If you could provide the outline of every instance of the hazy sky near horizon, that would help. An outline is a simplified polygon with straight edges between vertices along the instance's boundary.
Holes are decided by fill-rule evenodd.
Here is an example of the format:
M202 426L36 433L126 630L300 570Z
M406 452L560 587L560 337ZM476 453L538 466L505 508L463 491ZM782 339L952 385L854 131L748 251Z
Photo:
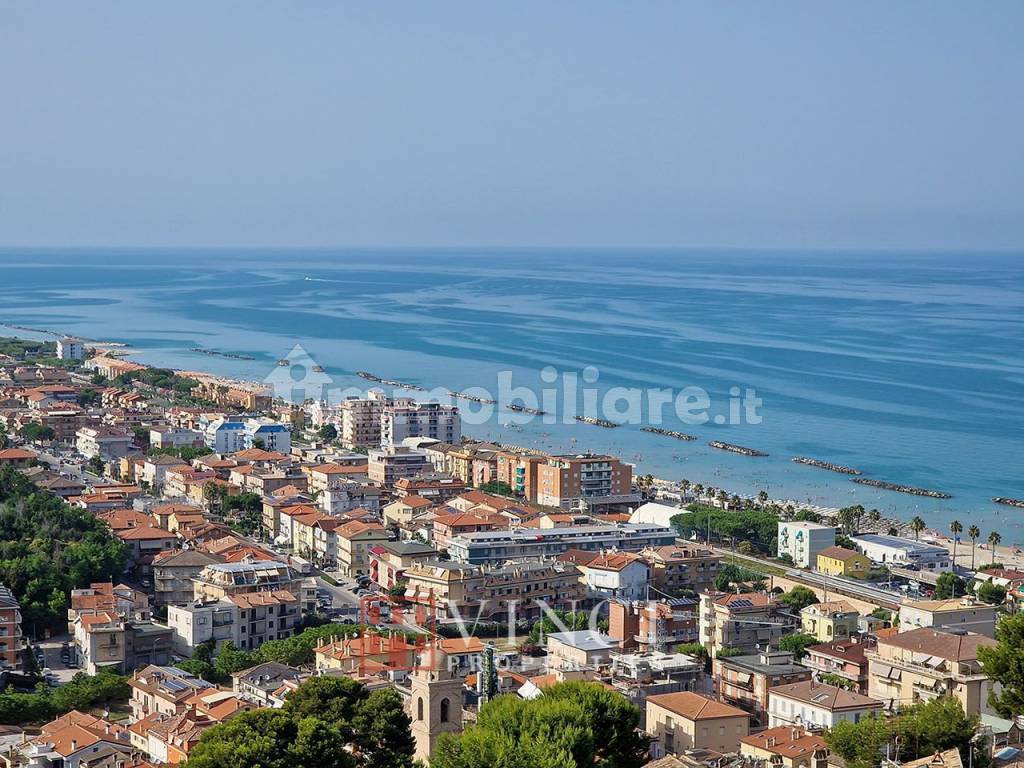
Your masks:
M575 245L1024 249L1024 4L1016 0L975 3L930 1L806 2L490 2L451 0L414 3L338 2L30 2L0 0L0 245Z

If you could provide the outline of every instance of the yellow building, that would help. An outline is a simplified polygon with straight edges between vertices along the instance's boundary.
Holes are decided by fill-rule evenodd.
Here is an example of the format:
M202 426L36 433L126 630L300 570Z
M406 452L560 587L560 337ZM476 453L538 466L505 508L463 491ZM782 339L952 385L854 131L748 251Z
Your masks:
M655 757L666 755L680 755L689 750L706 749L723 753L738 752L742 739L748 735L750 715L743 710L715 701L692 692L679 692L649 696L646 701L646 729L652 737L652 751Z
M857 633L858 629L859 612L848 603L840 600L810 605L801 610L801 623L803 632L813 636L821 642L830 642L851 637Z
M870 560L864 555L858 552L837 546L830 546L820 551L817 556L816 565L816 571L833 576L844 576L854 578L866 578L871 566Z

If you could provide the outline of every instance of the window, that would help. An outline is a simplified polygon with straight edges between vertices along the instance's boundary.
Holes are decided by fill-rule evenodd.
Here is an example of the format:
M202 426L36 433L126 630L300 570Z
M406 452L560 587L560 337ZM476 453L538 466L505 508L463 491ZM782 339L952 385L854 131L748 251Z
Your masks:
M424 719L424 706L422 696L417 701L417 719L421 721Z
M440 703L440 722L444 723L449 722L450 707L450 703L448 698L443 698Z

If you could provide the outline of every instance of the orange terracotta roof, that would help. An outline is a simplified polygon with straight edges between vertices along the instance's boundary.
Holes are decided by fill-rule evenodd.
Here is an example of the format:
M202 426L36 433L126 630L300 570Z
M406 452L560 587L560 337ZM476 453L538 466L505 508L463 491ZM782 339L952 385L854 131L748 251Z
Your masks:
M662 707L688 720L700 720L733 717L750 718L749 714L741 709L709 699L696 693L686 691L682 692L648 696L647 701Z

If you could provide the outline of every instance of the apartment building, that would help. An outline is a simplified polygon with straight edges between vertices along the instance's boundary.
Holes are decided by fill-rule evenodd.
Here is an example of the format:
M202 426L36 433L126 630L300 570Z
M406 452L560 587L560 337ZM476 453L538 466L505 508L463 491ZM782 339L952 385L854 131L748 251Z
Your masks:
M169 627L146 620L142 621L127 619L110 611L76 616L73 627L73 640L79 665L86 674L95 675L104 669L112 669L124 673L144 664L168 664L172 647L172 633Z
M429 463L424 453L400 445L383 448L371 449L368 454L368 476L371 482L386 487L392 486L401 478L413 478L429 470Z
M409 478L400 478L395 481L393 490L395 498L403 499L411 495L418 496L435 504L444 503L466 492L466 484L462 481L446 474L436 473L423 474Z
M388 399L382 390L371 390L366 398L349 398L341 402L339 407L340 417L340 442L348 450L370 449L381 447L381 414Z
M172 632L172 646L175 653L185 657L191 657L197 646L207 642L213 643L216 652L223 644L230 641L237 647L241 647L240 618L240 609L235 603L227 599L207 601L193 601L180 605L169 605L167 609L167 622Z
M168 448L199 447L204 445L204 434L198 431L181 427L151 427L149 434L150 447L159 449Z
M437 557L437 550L431 545L416 541L385 541L371 547L369 551L370 567L369 574L372 581L386 591L405 579L405 572L417 562L427 561Z
M80 339L69 337L62 337L56 343L57 358L64 360L80 360L84 359L85 353L85 348L84 343Z
M301 622L301 610L298 596L286 590L275 590L232 594L225 599L238 607L238 619L239 647L252 650L258 648L266 642L291 637Z
M382 524L353 521L335 528L337 539L337 568L347 579L371 573L370 550L374 547L390 540L390 534Z
M194 586L193 581L207 566L224 562L223 556L196 549L186 550L170 550L159 553L153 559L151 566L153 577L154 601L155 605L182 605L194 601Z
M549 671L566 670L596 670L610 665L612 652L618 648L618 643L614 638L594 630L583 630L551 633L547 635L546 644L547 657L546 662Z
M812 678L812 671L805 666L796 663L793 654L788 652L766 650L756 654L714 659L713 676L716 681L718 698L722 701L738 707L750 714L752 727L766 727L768 720L769 692L773 687L807 681Z
M802 568L810 568L816 565L818 555L822 550L835 545L836 528L807 521L778 522L778 556L788 555L796 566Z
M97 457L105 461L112 461L120 458L131 452L133 448L133 438L125 430L102 426L85 426L76 431L76 450L87 458L93 458Z
M842 688L809 680L801 682L773 687L769 691L768 724L770 728L785 726L802 726L814 731L829 730L841 721L857 723L864 717L881 713L883 709L882 702Z
M153 559L162 552L177 548L179 541L175 534L152 525L141 525L114 532L115 534L129 549L131 563L137 576L143 578L151 576Z
M234 416L229 416L217 419L207 424L204 430L204 439L207 446L214 452L220 454L232 453L253 448L258 448L288 454L291 449L291 425L269 419Z
M511 486L516 495L535 503L537 498L538 478L538 467L547 461L546 455L536 452L504 451L499 449L496 453L496 479Z
M436 618L445 619L457 616L496 620L504 619L513 614L519 619L538 619L542 613L541 602L554 609L573 610L584 595L578 572L573 566L552 561L538 562L514 562L495 567L487 567L441 560L416 561L404 571L407 584L405 600L424 609L433 610Z
M268 560L241 561L207 565L193 581L195 600L217 600L239 594L258 592L290 591L293 595L302 595L303 587L301 577L289 566L280 562Z
M432 540L437 548L443 550L447 549L448 543L452 538L467 534L488 531L505 530L509 529L509 520L497 514L484 512L477 513L469 512L455 512L449 513L435 512L432 522Z
M886 708L894 708L949 695L959 700L968 716L994 713L987 702L993 683L986 675L977 657L979 648L996 646L996 640L985 636L958 631L943 631L931 628L918 628L879 639L875 649L866 651L868 662L868 695L885 703Z
M426 512L433 506L432 502L418 495L411 494L399 498L384 507L382 511L383 518L386 524L398 527L404 527L410 524L413 518Z
M306 467L302 470L308 477L308 491L312 494L317 494L355 482L365 482L368 478L368 466L365 457L358 463L343 463L326 462Z
M133 721L137 722L154 713L169 715L179 714L189 708L188 700L202 691L214 688L213 684L179 668L171 666L150 665L134 673L129 683L132 692L130 702Z
M802 632L814 637L820 642L828 642L845 639L857 634L860 615L858 611L845 601L840 600L811 604L800 611L801 618Z
M698 600L689 598L670 598L657 600L634 601L612 600L608 605L609 635L617 640L621 648L627 649L638 648L641 653L656 652L666 652L680 644L694 642L698 640L697 619Z
M758 593L729 594L713 592L707 592L700 595L699 623L699 641L707 650L713 660L723 648L739 649L748 654L756 653L760 649L778 645L779 639L793 630L798 622L789 612L769 595Z
M448 541L448 552L453 560L478 564L503 562L509 560L552 558L574 549L596 552L614 549L633 552L670 545L675 542L676 535L673 529L649 524L614 523L562 527L543 531L523 529L470 533L454 537Z
M997 606L985 604L973 596L940 600L905 601L901 606L899 613L899 624L901 631L924 627L948 630L959 630L994 638L998 612Z
M650 565L652 585L664 593L692 592L698 593L711 588L720 569L721 557L711 550L691 545L680 546L674 544L657 548L644 549L640 554Z
M410 398L396 398L387 400L383 405L380 415L380 445L384 447L393 447L402 445L405 440L411 438L424 437L452 444L459 444L461 440L461 422L458 407L432 402L418 402Z
M579 550L570 550L558 556L558 560L575 565L580 573L580 582L584 585L587 598L596 601L608 599L631 601L646 599L650 577L650 570L647 562L639 554L619 551L597 552L590 552Z
M569 508L575 501L607 497L630 496L632 489L632 468L615 457L605 455L581 454L579 455L549 456L546 461L537 465L536 496L528 501L546 506Z
M148 595L125 584L114 584L110 582L93 583L87 588L72 589L70 599L70 606L67 613L69 632L74 633L74 625L78 617L108 613L122 618L148 620L151 615Z
M854 684L853 690L868 695L868 663L866 655L867 643L853 638L811 646L806 649L808 655L802 660L803 665L820 675L834 675L844 678Z
M693 692L678 692L647 697L646 729L652 736L652 754L656 757L667 755L681 755L691 750L709 750L721 753L738 752L741 740L749 733L749 715L743 710L705 697Z
M22 625L22 617L19 603L9 588L0 583L0 670L11 670L18 671L21 667L21 653L23 644Z
M89 424L88 418L79 406L71 403L43 410L33 414L33 419L43 427L50 427L54 432L53 442L64 444L72 444L76 442L78 430Z

